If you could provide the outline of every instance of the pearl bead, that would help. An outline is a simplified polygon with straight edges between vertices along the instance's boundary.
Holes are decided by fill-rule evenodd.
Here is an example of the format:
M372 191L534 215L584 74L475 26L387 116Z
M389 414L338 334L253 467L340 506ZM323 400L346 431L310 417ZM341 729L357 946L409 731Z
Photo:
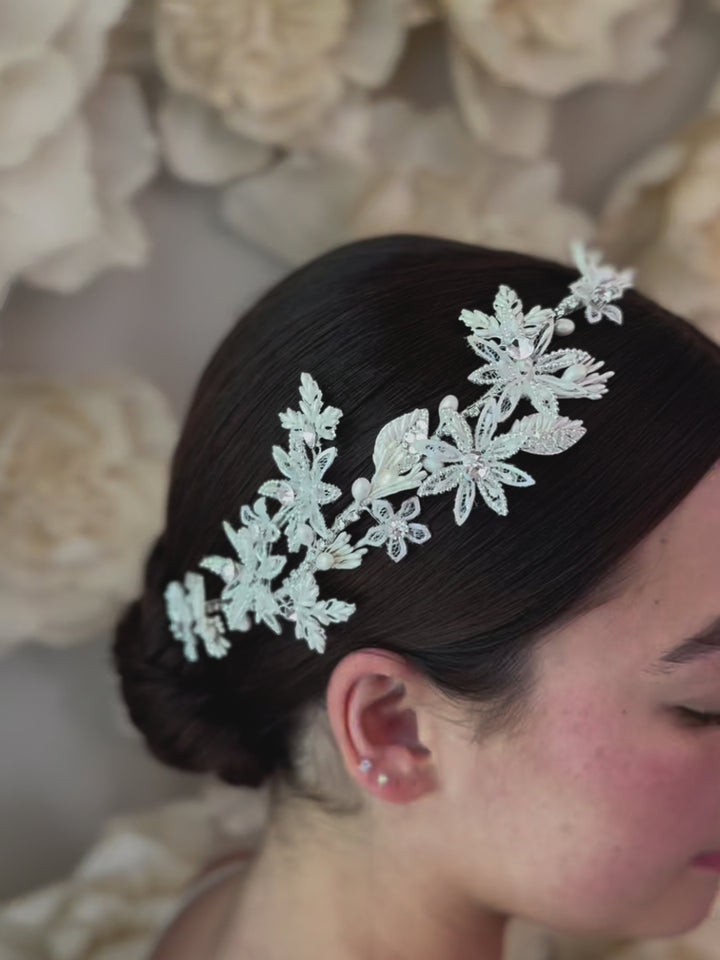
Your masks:
M309 546L314 541L314 533L308 524L301 524L298 528L298 536L301 542Z
M575 324L570 318L561 318L556 321L554 329L555 333L559 335L568 335L574 332L575 328Z
M333 565L334 560L333 555L327 552L320 553L316 560L316 565L319 570L329 570Z
M577 381L586 375L587 371L586 367L582 364L574 364L566 368L562 376L562 379L570 381Z
M371 486L370 481L366 478L360 477L353 482L351 490L354 500L359 501L366 499Z
M446 395L441 401L439 405L439 411L442 412L443 410L452 411L457 411L458 407L458 398L454 395Z

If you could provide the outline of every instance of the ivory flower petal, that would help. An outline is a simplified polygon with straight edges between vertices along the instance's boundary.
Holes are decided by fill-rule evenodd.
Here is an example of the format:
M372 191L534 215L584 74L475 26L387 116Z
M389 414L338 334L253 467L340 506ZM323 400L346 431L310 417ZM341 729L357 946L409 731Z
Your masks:
M177 436L176 420L161 392L145 381L129 374L115 374L82 382L70 383L7 375L0 379L0 539L4 545L0 559L0 644L6 648L28 639L59 645L75 643L110 627L121 607L138 589L145 551L162 525L169 459Z
M677 0L521 0L511 3L506 0L439 0L459 43L500 82L515 85L542 96L557 96L591 81L637 82L657 71L665 60L657 44L676 23L681 8Z
M350 117L338 112L341 135L329 128L315 150L294 153L262 174L239 181L225 191L223 202L224 217L245 237L295 264L347 240L391 232L429 233L552 256L566 262L570 237L587 237L592 223L580 210L558 200L560 170L552 161L530 163L493 154L470 137L451 108L422 112L401 101L387 100L365 105L356 104Z
M88 134L80 120L73 118L61 130L45 140L26 163L0 172L0 284L9 285L23 269L58 250L82 241L96 230L99 223L90 168L90 146Z
M170 91L161 104L157 117L164 158L174 174L184 180L204 184L217 184L253 174L267 167L275 154L272 148L231 131L223 122L219 114L195 98Z
M355 87L372 88L385 84L393 72L402 52L411 14L406 0L235 0L159 0L156 23L156 41L159 63L166 81L177 91L188 94L216 110L229 128L241 135L267 144L290 145L322 123L325 116Z
M348 27L340 56L344 76L363 87L374 88L383 86L389 81L401 54L405 43L406 25L397 0L364 0L354 4L353 15Z
M327 157L307 157L300 155L290 157L264 172L231 185L224 193L221 202L224 218L240 235L290 263L301 263L307 258L330 248L345 237L353 204L363 194L364 174L345 163Z
M0 6L0 71L8 65L35 55L47 47L57 33L81 5L82 0L5 0Z
M130 0L84 0L78 6L74 14L66 23L53 42L54 47L63 52L72 64L82 89L87 92L99 78L106 58L107 33L118 21L127 7Z
M342 86L328 55L341 41L349 23L351 11L350 0L239 0L235 4L218 0L159 0L156 30L157 51L161 67L169 83L180 91L193 94L222 112L236 131L261 139L262 119L267 113L269 121L278 113L290 123L293 112L303 117L303 108L312 103L314 112L324 110L341 95ZM268 140L273 137L271 122Z
M637 287L670 309L693 319L712 336L720 341L720 115L714 108L716 94L710 98L711 109L669 142L654 149L623 173L609 196L600 218L597 238L609 255L637 267Z
M140 267L147 261L150 251L149 240L143 223L129 205L107 198L98 198L97 205L99 219L97 231L89 238L40 260L31 268L24 271L22 275L25 281L38 287L62 293L76 292L102 272L110 267Z
M133 194L153 176L158 166L157 147L136 80L126 76L113 76L97 82L105 64L107 33L127 7L129 0L5 0L0 9L0 304L18 277L57 290L74 290L109 265L140 265L147 257L147 242L142 224L130 208ZM15 48L2 46L8 34L14 39Z
M551 100L517 88L495 82L484 67L470 56L461 43L450 43L449 54L452 80L459 107L468 126L478 139L499 152L526 159L543 156L549 145L554 108Z
M67 876L0 904L0 952L5 960L37 960L41 957L68 960L137 960L149 957L163 928L176 914L188 885L210 866L221 862L230 854L258 847L268 815L268 795L265 789L231 787L211 782L189 797L160 804L133 813L109 816L98 837ZM108 686L108 696L116 696L114 683Z
M52 133L70 117L78 102L81 91L76 77L66 58L56 51L50 49L39 56L21 61L6 68L0 75L0 171L26 162L43 139Z
M103 270L112 266L135 267L142 265L148 257L149 243L145 229L130 203L135 193L153 177L158 167L158 152L155 138L149 126L141 94L134 78L118 75L104 78L85 106L85 119L91 132L89 162L95 185L96 220L92 230L79 241L38 259L23 274L24 279L38 286L64 292L76 291Z

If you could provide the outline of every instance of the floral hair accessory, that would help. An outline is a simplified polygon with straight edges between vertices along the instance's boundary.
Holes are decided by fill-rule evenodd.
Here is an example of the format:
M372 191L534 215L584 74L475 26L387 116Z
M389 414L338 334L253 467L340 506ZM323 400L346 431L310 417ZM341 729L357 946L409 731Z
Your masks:
M600 263L600 255L575 241L571 250L581 275L570 287L570 294L553 309L534 306L526 313L516 291L501 284L494 299L492 315L477 309L463 309L458 317L472 331L466 341L483 362L467 379L487 388L479 399L460 412L456 396L446 395L438 405L439 425L430 436L428 409L416 409L391 420L381 428L374 441L372 478L360 477L352 483L352 502L328 525L321 508L342 496L341 489L323 479L337 454L336 446L322 447L323 441L333 440L342 410L324 405L321 389L309 373L301 373L299 409L280 412L281 425L289 431L288 448L274 446L271 453L282 478L264 481L254 504L240 506L240 527L222 522L234 556L205 556L198 564L223 581L219 598L206 599L204 575L193 571L167 585L164 595L172 635L183 644L187 660L197 661L199 641L211 657L224 657L230 646L228 631L246 631L262 623L280 635L282 619L294 623L295 636L319 654L325 652L327 625L348 620L357 606L336 598L321 598L317 574L330 569L353 569L360 565L368 547L384 547L396 563L407 555L409 544L423 544L432 536L428 527L415 521L420 512L420 497L455 491L454 514L457 525L464 524L478 498L499 515L508 515L504 485L527 487L536 482L528 473L507 461L519 451L549 456L571 448L586 432L582 422L558 415L560 398L602 398L612 371L599 372L604 364L580 349L548 350L553 336L572 334L576 324L566 316L582 308L590 324L605 319L622 324L621 310L612 304L633 282L634 270L617 271ZM304 553L300 563L273 589L271 582L282 573L288 557L272 548L284 535L289 553ZM505 433L497 430L512 415L521 399L527 397L536 412L514 421ZM366 514L375 522L354 542L346 528ZM387 498L410 489L417 492L394 507ZM266 497L278 502L278 509L270 516ZM468 418L477 418L473 429Z

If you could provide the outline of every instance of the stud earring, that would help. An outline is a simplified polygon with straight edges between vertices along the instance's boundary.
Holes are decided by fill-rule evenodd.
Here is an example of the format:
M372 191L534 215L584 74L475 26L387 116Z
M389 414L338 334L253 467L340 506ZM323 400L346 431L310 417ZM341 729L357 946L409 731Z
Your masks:
M359 765L359 769L364 773L366 773L372 768L373 764L371 760L367 758L363 758Z
M386 785L390 779L386 774L382 773L378 777L378 784L382 787Z

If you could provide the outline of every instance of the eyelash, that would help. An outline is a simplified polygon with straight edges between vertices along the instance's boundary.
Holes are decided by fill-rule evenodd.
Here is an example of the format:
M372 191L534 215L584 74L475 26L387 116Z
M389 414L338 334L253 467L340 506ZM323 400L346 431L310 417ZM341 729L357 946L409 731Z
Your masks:
M704 713L684 707L677 707L679 713L684 719L688 726L694 726L703 727L714 726L720 726L720 713Z

